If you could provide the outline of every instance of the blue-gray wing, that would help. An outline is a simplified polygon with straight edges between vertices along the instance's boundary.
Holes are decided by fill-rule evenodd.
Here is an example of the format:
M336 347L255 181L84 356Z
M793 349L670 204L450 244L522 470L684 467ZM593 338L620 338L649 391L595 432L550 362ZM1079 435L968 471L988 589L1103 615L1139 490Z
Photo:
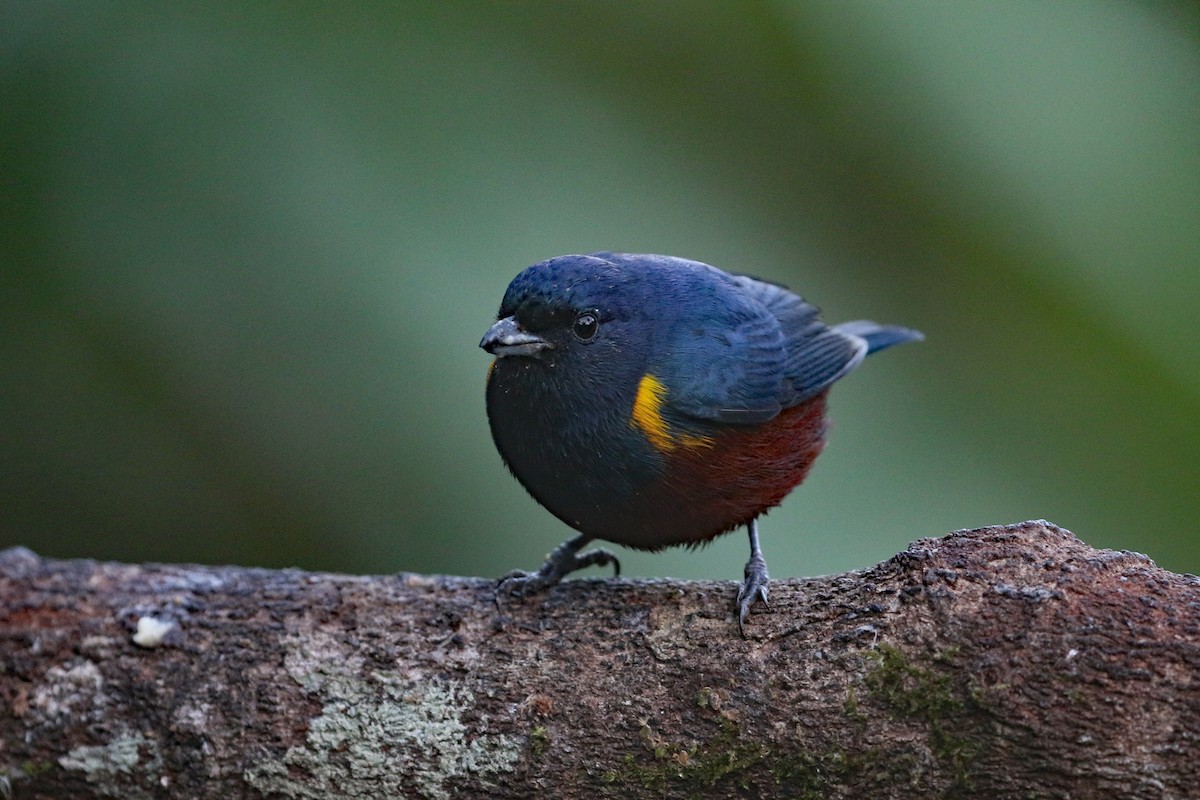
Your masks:
M819 310L785 288L744 276L734 276L724 289L730 294L715 306L722 311L702 320L682 320L673 333L667 364L670 409L685 416L731 424L761 423L776 416L780 411L814 397L857 366L869 349L864 338L826 326L819 318Z
M782 329L777 319L761 304L742 295L731 285L723 289L721 303L707 307L702 318L683 317L675 324L662 363L670 411L687 417L733 424L747 424L763 422L775 417L783 407L781 390L787 360Z
M667 411L678 417L734 424L760 423L775 417L781 410L813 398L856 367L869 351L920 335L902 328L887 328L863 321L830 328L820 320L818 309L784 287L747 276L733 275L701 263L667 256L603 252L594 255L646 272L657 272L669 290L662 295L676 298L671 327L665 342L660 343L654 371L667 387Z
M739 274L734 279L746 294L765 307L779 323L784 343L785 356L780 401L783 408L796 405L817 395L856 367L868 353L868 344L861 336L825 325L819 318L819 309L784 287Z

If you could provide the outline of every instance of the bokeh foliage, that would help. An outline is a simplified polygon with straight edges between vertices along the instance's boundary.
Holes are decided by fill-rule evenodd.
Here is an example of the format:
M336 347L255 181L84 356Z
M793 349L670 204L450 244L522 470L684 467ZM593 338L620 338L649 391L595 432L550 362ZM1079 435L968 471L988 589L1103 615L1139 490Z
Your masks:
M475 348L509 279L524 265L558 253L611 249L674 253L787 283L824 307L829 320L869 317L923 328L929 340L876 357L834 391L832 442L808 482L763 524L773 576L819 573L871 565L919 536L1040 516L1074 529L1093 545L1142 550L1172 569L1200 572L1200 339L1193 330L1200 278L1200 20L1195 4L874 2L810 3L9 3L0 8L0 237L0 545L23 543L47 555L285 565L369 572L411 570L493 575L532 565L567 533L506 475L488 437L481 398L487 356ZM739 578L746 547L738 534L697 553L623 554L628 574Z

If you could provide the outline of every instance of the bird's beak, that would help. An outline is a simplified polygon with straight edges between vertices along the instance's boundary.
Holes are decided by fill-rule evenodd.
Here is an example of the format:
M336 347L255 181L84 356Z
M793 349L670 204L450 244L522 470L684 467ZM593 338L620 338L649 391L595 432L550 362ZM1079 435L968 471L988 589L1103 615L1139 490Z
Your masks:
M510 316L499 320L487 331L480 343L481 348L498 357L518 356L537 357L541 351L552 348L553 344L534 334L521 330L514 318Z

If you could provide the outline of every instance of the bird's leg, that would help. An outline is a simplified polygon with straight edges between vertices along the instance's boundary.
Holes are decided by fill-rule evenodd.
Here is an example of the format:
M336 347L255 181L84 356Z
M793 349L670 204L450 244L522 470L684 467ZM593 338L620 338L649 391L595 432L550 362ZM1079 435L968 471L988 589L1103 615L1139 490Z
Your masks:
M744 626L751 606L760 598L764 604L768 604L768 589L769 577L766 563L759 543L756 519L748 523L748 529L751 553L744 570L744 580L738 592L737 598L739 630L745 636Z
M588 535L580 534L554 548L538 571L533 573L513 572L501 579L499 587L508 593L523 596L538 593L558 583L569 573L591 566L614 565L614 575L620 575L620 566L617 557L612 553L603 549L595 549L582 553L578 553L592 540Z

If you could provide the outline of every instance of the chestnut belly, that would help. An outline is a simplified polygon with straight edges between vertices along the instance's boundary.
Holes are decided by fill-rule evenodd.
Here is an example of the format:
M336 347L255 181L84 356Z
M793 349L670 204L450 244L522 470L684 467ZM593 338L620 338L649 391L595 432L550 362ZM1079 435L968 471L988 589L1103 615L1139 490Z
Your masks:
M634 548L653 549L674 545L696 545L743 525L780 503L805 477L825 444L825 393L784 411L775 418L761 425L724 427L712 434L709 446L676 449L667 455L665 467L658 477L628 498L611 498L606 519L579 528L589 535Z

